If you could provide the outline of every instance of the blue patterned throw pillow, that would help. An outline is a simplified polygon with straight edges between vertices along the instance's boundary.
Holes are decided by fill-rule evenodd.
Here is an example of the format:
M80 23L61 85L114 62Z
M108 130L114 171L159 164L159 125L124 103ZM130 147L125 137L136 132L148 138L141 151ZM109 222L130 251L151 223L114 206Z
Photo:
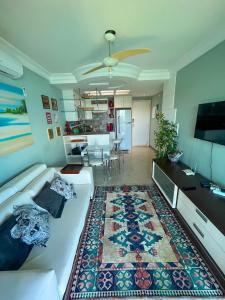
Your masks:
M11 234L12 238L16 239L20 238L23 242L29 245L33 244L34 245L45 246L49 238L49 215L46 211L37 209L37 206L30 204L18 206L14 206L14 211L13 213L16 218L16 223L11 230Z
M73 199L74 193L72 184L68 184L66 181L59 177L56 177L53 181L50 188L62 196L64 196L66 200L69 200Z

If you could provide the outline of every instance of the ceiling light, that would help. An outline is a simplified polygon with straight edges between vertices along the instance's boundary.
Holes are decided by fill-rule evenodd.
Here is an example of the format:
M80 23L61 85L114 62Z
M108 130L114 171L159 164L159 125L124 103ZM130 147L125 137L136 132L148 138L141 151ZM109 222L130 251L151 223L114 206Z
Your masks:
M103 83L100 82L98 83L89 83L90 86L107 86L110 84L107 82L101 82Z
M84 91L84 94L90 96L96 96L101 95L99 91L93 90L95 91Z
M100 95L114 95L114 91L112 90L103 90L99 92L102 94Z
M116 95L122 95L129 94L130 90L116 90Z

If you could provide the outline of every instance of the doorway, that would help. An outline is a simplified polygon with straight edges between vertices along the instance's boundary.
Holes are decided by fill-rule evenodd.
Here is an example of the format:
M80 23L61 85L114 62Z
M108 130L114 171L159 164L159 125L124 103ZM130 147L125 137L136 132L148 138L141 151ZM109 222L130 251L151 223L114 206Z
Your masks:
M135 146L149 146L150 126L151 105L151 101L149 100L135 100L133 101L132 112L133 123L132 134L132 145Z

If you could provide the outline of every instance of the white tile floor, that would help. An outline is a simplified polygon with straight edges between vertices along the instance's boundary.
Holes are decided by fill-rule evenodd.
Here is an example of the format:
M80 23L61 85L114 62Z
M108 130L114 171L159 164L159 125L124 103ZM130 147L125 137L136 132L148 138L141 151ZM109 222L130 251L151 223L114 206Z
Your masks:
M135 184L149 184L152 182L151 177L152 164L152 160L154 157L154 152L151 148L147 147L133 147L131 153L124 153L124 165L121 159L121 165L120 172L118 168L113 168L111 174L111 179L105 180L104 173L101 168L96 168L94 171L94 175L95 185L122 185L126 184L130 185Z

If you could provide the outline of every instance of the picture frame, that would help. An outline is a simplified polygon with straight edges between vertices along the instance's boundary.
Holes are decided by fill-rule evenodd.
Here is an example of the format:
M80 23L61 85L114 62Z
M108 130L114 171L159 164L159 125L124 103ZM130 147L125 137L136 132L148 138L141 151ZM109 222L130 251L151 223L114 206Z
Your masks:
M62 127L58 126L56 128L56 134L58 137L62 135L61 132L61 128Z
M46 116L47 124L52 124L52 117L50 112L46 112Z
M0 82L0 146L0 157L5 156L18 151L33 144L32 132L32 128L26 103L27 99L27 95L24 88L22 88L2 82Z
M54 139L54 135L53 128L49 128L47 129L48 137L49 140L53 140Z
M45 95L41 95L42 101L43 109L50 109L50 106L49 97Z
M51 102L52 110L58 111L58 107L57 100L55 98L51 98Z

